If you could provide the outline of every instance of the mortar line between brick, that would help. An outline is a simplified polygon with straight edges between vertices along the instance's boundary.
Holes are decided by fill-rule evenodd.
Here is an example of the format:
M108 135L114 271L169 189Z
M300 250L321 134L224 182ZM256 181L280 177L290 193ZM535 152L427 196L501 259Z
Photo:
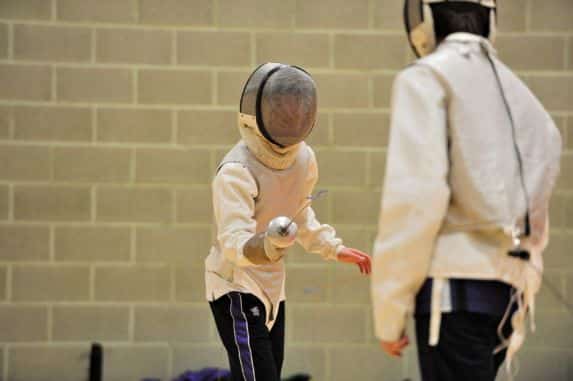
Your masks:
M177 104L143 104L135 105L127 103L105 103L99 102L98 107L103 106L106 108L136 110L140 109L151 110L162 110L164 111L176 107L185 110L219 111L231 111L235 110L234 106L226 105L218 105L214 106L209 104L197 104L193 105ZM45 102L41 102L21 100L0 100L0 105L11 106L31 106L51 108L62 108L66 107L73 108L86 108L91 107L95 104L87 102L69 102L63 101L56 104Z
M97 54L97 35L96 28L91 28L90 41L91 45L90 54L90 59L92 64L95 64L97 60L96 58Z
M134 19L135 23L139 25L140 18L140 14L139 1L137 0L132 0L134 13Z
M212 10L213 12L212 18L213 26L217 29L219 29L220 28L219 23L219 9L220 7L219 0L213 0L212 4L213 6Z
M136 189L149 190L158 190L169 191L171 186L173 191L178 190L209 190L209 185L205 183L199 185L173 184L169 186L144 183L138 184L124 184L120 185L106 184L96 184L104 189L126 190L127 191ZM68 223L92 225L96 222L105 222L119 225L133 223L137 223L143 226L159 225L163 222L159 219L152 221L143 220L143 221L126 220L108 221L97 221L97 214L94 219L70 220L63 221L59 220L42 219L36 220L19 220L14 222L26 224L38 222L49 223L57 223L64 224ZM348 192L352 193L375 192L381 189L378 187L366 187L362 184L350 186L346 186L321 184L334 192ZM39 188L43 187L60 189L69 188L74 188L78 190L84 190L89 188L85 184L71 183L48 184L40 182L38 183L22 183L17 185L29 188ZM201 223L192 223L178 222L177 225L196 226L201 226L205 224ZM561 190L566 191L566 189Z
M64 341L53 343L50 345L54 348L78 348L78 346L83 346L91 344L93 342L90 340L80 340L78 341ZM15 342L8 344L12 347L19 348L27 348L41 346L46 345L45 341L29 341L27 342ZM106 341L106 348L120 348L133 347L132 343L122 340L120 341ZM162 348L166 346L166 342L152 341L147 342L141 341L137 343L137 347L148 348L153 348L162 347Z
M12 23L8 23L7 26L7 31L8 37L7 35L8 41L8 58L9 60L13 60L14 54L14 24Z
M12 294L13 294L12 288L13 278L13 264L9 264L7 267L6 276L6 302L12 304L13 302L13 298Z
M130 149L130 158L129 179L128 184L132 186L136 184L137 166L137 148L133 147L135 148Z
M573 56L572 52L570 50L573 44L573 37L569 36L568 38L565 38L564 56L564 68L566 71L569 67L569 65L573 66L573 62L570 62L570 57Z
M132 71L131 73L132 85L132 104L138 104L139 100L139 94L138 96L139 86L139 68L135 67Z
M121 29L157 31L170 31L174 30L187 31L196 31L200 32L209 31L215 32L219 31L232 32L284 32L300 34L327 34L332 33L351 34L359 36L370 35L393 36L403 36L403 32L401 29L365 28L350 29L338 28L305 28L277 27L261 27L259 28L251 26L238 27L196 26L177 25L167 24L139 24L135 23L129 24L121 23L69 21L63 20L57 20L57 24L50 20L17 20L0 17L0 22L8 23L15 21L19 24L23 24L35 26L70 27L78 27L104 29ZM534 30L528 29L525 34L528 36L558 36L571 35L571 32L567 30L562 31L552 30L547 31L541 30ZM501 31L500 35L504 36L511 35L524 35L524 31Z
M171 34L171 51L172 49L171 56L171 65L177 65L178 61L178 39L179 39L177 30L173 30Z
M147 143L139 143L109 142L101 141L103 142L80 141L74 142L56 141L28 140L17 141L4 141L0 142L0 146L9 147L58 147L91 148L119 148L127 149L131 148L148 149L174 149L176 144L180 148L176 140L164 143L151 144ZM232 147L231 145L207 144L202 145L182 144L185 148L199 152L204 151L208 151L214 149L228 149ZM361 148L357 146L356 150L360 150ZM5 181L0 179L0 184ZM63 183L66 181L62 181L59 183ZM21 181L24 183L27 181Z
M218 72L214 72L213 74L212 81L213 100L213 104L218 104L219 94L218 90L219 82L219 74Z
M173 348L171 343L167 343L167 369L168 375L173 375Z
M49 170L49 183L54 183L56 178L55 175L56 170L55 165L55 152L56 148L53 146L48 146L48 150Z
M8 265L3 265L2 267L4 270L5 277L4 280L4 284L0 285L0 286L3 290L3 291L0 295L0 299L1 303L9 303L8 300L7 290L8 282Z
M135 226L131 226L130 229L130 254L129 263L135 264L136 262L136 258L137 254L136 251L137 243L136 245L137 237L137 229Z
M370 341L371 332L373 332L373 327L374 323L370 313L369 312L369 308L363 304L361 306L363 310L364 319L365 319L364 325L365 329L364 336L364 344L368 345Z
M8 205L8 222L13 223L14 221L14 204L15 198L14 193L15 193L13 184L9 184L8 187L8 198L9 196Z
M115 63L98 63L95 65L89 62L58 62L42 60L33 61L31 60L20 60L16 61L0 59L0 64L12 65L16 64L23 67L47 67L54 66L60 69L79 69L96 71L106 69L118 71L127 71L135 69L150 71L168 71L174 73L178 72L204 74L218 72L223 72L244 74L252 69L252 65L222 66L210 65L200 64L202 65L179 64L175 66L170 64ZM361 77L367 75L395 75L400 72L398 68L375 68L366 70L360 67L341 67L317 66L309 66L308 69L315 75L319 74L343 76L357 76ZM569 76L573 75L573 69L543 70L535 70L528 69L515 71L519 75L530 75L538 77L565 76ZM125 104L129 104L128 102L116 101L107 102L101 101L98 103ZM404 47L404 55L410 58L409 51ZM71 101L72 104L83 103L80 101ZM143 103L152 106L157 103ZM41 103L41 101L32 101L35 103ZM180 105L184 105L188 103L181 103Z
M14 108L9 106L8 105L9 109L8 130L8 139L12 140L15 139L16 132L15 123Z
M9 357L8 353L10 349L10 347L9 345L5 345L3 348L3 361L4 365L3 370L3 375L2 375L4 380L8 380L9 370Z
M373 0L369 0L368 3L368 28L370 29L374 29L375 27L375 4Z
M46 328L47 332L46 333L47 341L50 342L53 340L53 312L53 306L49 305L47 307L47 317Z
M335 70L335 34L333 33L329 33L328 37L329 45L329 68L333 70Z
M368 152L366 153L367 157L365 167L366 172L365 181L366 179L366 184L372 184L371 172L372 166L372 152Z
M174 108L171 112L171 144L176 145L178 141L179 123L179 111L175 109Z
M99 123L98 116L98 112L99 108L98 105L94 105L91 109L91 121L90 119L91 125L91 141L92 143L96 143L98 138L98 121Z
M50 225L49 230L49 261L52 263L56 262L55 261L55 227L52 225Z
M323 349L325 353L325 368L326 366L325 373L325 379L328 380L332 379L331 370L331 351L330 347L325 345Z
M293 13L292 13L290 22L288 30L290 32L296 31L297 29L297 23L298 5L298 1L294 0L292 0L293 6L292 4L292 9Z
M176 304L176 269L174 265L169 265L170 288L170 293L169 302L174 305Z
M97 217L97 185L94 185L90 187L90 220L85 222L87 222L92 225L96 223Z
M171 222L172 224L176 224L178 215L177 210L177 203L178 205L177 198L177 191L174 187L171 190Z
M89 302L94 302L95 300L95 282L96 270L96 266L92 265L90 266L89 267L89 277L90 275L89 284Z
M141 104L135 105L128 103L111 103L99 102L99 106L112 109L120 109L137 110L141 109L148 110L169 110L174 108L178 108L184 110L207 111L231 111L235 110L235 106L223 105L199 104L192 105L178 104ZM56 104L49 102L38 102L22 100L0 100L0 105L9 106L25 106L50 107L56 108L61 107L84 108L93 106L93 102L69 102L63 101Z
M64 188L88 189L91 186L100 186L107 189L111 188L120 189L132 189L135 187L151 190L166 190L173 187L184 190L205 190L209 188L209 182L199 183L159 183L139 182L135 184L130 184L125 182L121 183L114 183L96 182L92 181L91 183L84 182L60 181L52 183L48 183L42 179L37 181L18 181L13 184L17 186L29 187ZM58 220L41 219L39 220L20 220L17 222L31 223L36 222L73 223L89 223L92 219ZM131 220L110 220L109 223L127 223L132 222ZM10 185L12 180L0 180L0 185ZM145 221L135 221L143 224L153 224L154 221L147 222ZM203 150L205 155L209 150ZM336 189L344 189L340 187Z
M526 1L525 8L525 28L526 32L532 31L531 30L531 20L532 4L531 0L524 0Z
M57 0L51 0L51 18L49 18L53 21L56 21L57 19Z
M102 308L111 307L129 307L129 305L146 308L149 307L169 307L173 305L168 301L136 301L138 300L109 301L93 300L95 301L84 300L79 301L54 301L50 302L40 301L35 302L33 301L22 301L4 302L0 303L0 306L5 306L12 305L20 307L25 307L44 306L51 305L55 307L98 307ZM186 302L182 301L177 303L177 307L200 307L198 308L205 307L204 302ZM106 265L101 267L105 269Z
M134 343L135 331L135 307L132 303L129 306L129 316L128 335L128 339L130 343Z
M57 88L57 81L58 79L57 66L53 64L49 66L51 66L51 89L50 102L53 103L57 102L58 95Z
M17 61L10 59L0 58L0 64L17 64L24 67L42 66L46 67L53 65L59 68L68 69L92 69L93 71L106 69L123 70L125 71L134 69L136 67L141 70L156 71L189 72L212 72L219 70L242 73L251 69L251 65L247 64L232 66L199 64L195 65L189 64L180 64L174 65L170 63L155 64L151 63L127 62L118 62L104 63L100 62L94 63L87 61L83 62L61 61L57 61L42 59L35 60L27 59L21 59ZM363 74L361 69L346 68L342 68L331 74L338 74L342 72L358 74ZM314 72L329 70L326 67L314 66L308 67Z
M62 227L68 227L72 225L76 227L83 228L93 227L92 223L88 221L12 221L14 222L6 221L0 221L0 227L12 226L15 227L44 227L48 223L52 224L55 228ZM115 222L97 221L97 227L106 228L128 228L132 226L136 228L155 228L163 226L165 225L161 222L153 223L144 222L146 223L130 222ZM172 224L173 228L190 229L203 229L212 227L210 223L175 223L177 224ZM111 264L119 262L113 261L97 263L107 263ZM76 262L79 264L85 264L85 262ZM34 261L29 263L38 263Z
M184 104L135 104L124 103L120 104L116 103L101 103L100 101L99 106L112 109L147 110L169 110L175 108L180 110L199 111L236 111L236 108L232 106L225 106L209 104L184 105ZM94 103L82 102L68 102L50 103L23 101L19 102L13 101L4 101L0 100L0 105L11 106L68 107L91 107ZM363 107L351 108L329 107L321 107L320 112L355 113L390 113L390 108L374 108ZM558 109L554 109L549 112L556 115L572 114L573 110ZM126 144L145 144L143 143L123 143ZM118 143L106 143L109 144L120 144Z
M374 80L372 76L369 76L367 81L368 91L368 102L369 108L375 108L374 95L375 90L374 85Z

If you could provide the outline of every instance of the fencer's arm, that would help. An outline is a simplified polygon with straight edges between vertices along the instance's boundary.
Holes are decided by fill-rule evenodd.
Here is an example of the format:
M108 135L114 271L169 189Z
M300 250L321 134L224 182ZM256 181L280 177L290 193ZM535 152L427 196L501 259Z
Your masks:
M338 253L343 249L342 240L336 236L336 231L332 226L325 224L321 224L316 217L314 210L309 206L301 212L295 220L299 228L297 236L297 241L307 252L321 255L325 259L336 260ZM305 190L308 195L312 194L315 186L318 180L318 168L315 154L311 148L307 146L311 156L305 184Z
M227 163L221 167L212 184L213 203L215 220L217 227L217 239L223 254L228 260L238 266L243 267L269 263L271 262L265 251L265 239L264 234L256 234L256 222L253 217L255 208L255 199L259 193L255 180L247 168L238 163ZM267 249L272 250L267 244Z
M446 93L430 69L420 65L414 65L399 74L393 85L391 127L386 170L378 232L374 247L371 289L374 309L375 333L380 340L391 342L399 340L404 332L407 317L414 309L415 296L427 276L435 241L447 209L450 193L447 180L448 172Z
M343 249L342 240L336 236L336 232L334 228L327 224L321 224L317 219L314 211L310 205L300 215L295 221L299 227L297 241L307 252L321 255L324 259L331 260L336 260L339 252Z

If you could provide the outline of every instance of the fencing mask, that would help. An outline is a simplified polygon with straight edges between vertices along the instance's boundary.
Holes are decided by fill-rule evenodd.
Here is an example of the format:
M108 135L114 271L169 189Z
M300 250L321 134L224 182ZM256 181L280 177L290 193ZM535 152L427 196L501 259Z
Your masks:
M294 145L301 142L308 136L315 124L317 115L317 95L316 86L310 75L299 67L276 63L267 63L260 66L252 73L243 89L240 104L240 122L255 129L268 141L282 148Z
M484 7L489 11L489 19L488 38L493 42L495 37L496 25L496 0L405 0L404 11L404 21L409 41L416 56L421 57L425 56L431 53L435 50L437 43L436 26L432 6L439 4L446 4L453 5L462 3Z

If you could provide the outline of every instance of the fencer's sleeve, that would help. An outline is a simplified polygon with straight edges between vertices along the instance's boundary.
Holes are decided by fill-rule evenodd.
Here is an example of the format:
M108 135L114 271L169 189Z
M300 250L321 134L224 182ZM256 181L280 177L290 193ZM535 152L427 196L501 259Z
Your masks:
M337 254L343 249L342 240L336 236L336 232L334 228L327 224L320 224L312 207L310 206L301 212L295 220L299 228L297 236L297 241L307 252L321 255L324 259L333 260L337 260ZM318 168L315 154L311 148L307 146L311 156L305 184L305 190L307 195L311 195L318 180Z
M217 227L217 239L223 254L226 259L238 266L251 266L255 265L244 255L243 250L246 244L256 233L256 223L254 219L255 199L258 193L258 188L255 180L247 168L238 163L227 163L220 168L212 183L212 193L215 222Z
M530 214L532 236L527 239L525 243L530 249L541 254L548 245L549 239L549 202L557 181L560 170L560 163L562 151L562 139L559 130L548 113L546 113L545 134L546 139L543 143L545 146L544 152L546 152L545 161L537 164L542 165L541 172L543 175L538 183L538 187L533 189ZM542 143L538 141L537 144Z
M430 68L420 65L414 65L401 72L394 82L392 94L392 113L386 172L377 237L374 244L371 286L376 337L385 341L397 341L404 332L407 316L413 311L416 295L427 276L435 242L449 203L450 192L447 180L448 166L446 92Z

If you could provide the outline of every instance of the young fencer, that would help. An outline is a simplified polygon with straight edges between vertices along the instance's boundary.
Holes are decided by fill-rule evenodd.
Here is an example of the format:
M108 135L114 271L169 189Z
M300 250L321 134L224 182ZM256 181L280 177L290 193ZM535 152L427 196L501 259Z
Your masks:
M313 151L304 141L315 125L317 113L317 88L311 76L303 68L277 63L267 63L258 67L247 80L241 96L238 123L241 139L220 163L212 185L216 232L216 240L206 261L206 293L219 334L227 352L233 380L255 381L279 381L284 355L285 309L285 270L284 257L291 246L297 241L308 252L319 254L325 259L358 265L363 274L370 274L370 257L361 251L345 247L333 228L318 221L310 204L310 198L318 178L317 160Z

